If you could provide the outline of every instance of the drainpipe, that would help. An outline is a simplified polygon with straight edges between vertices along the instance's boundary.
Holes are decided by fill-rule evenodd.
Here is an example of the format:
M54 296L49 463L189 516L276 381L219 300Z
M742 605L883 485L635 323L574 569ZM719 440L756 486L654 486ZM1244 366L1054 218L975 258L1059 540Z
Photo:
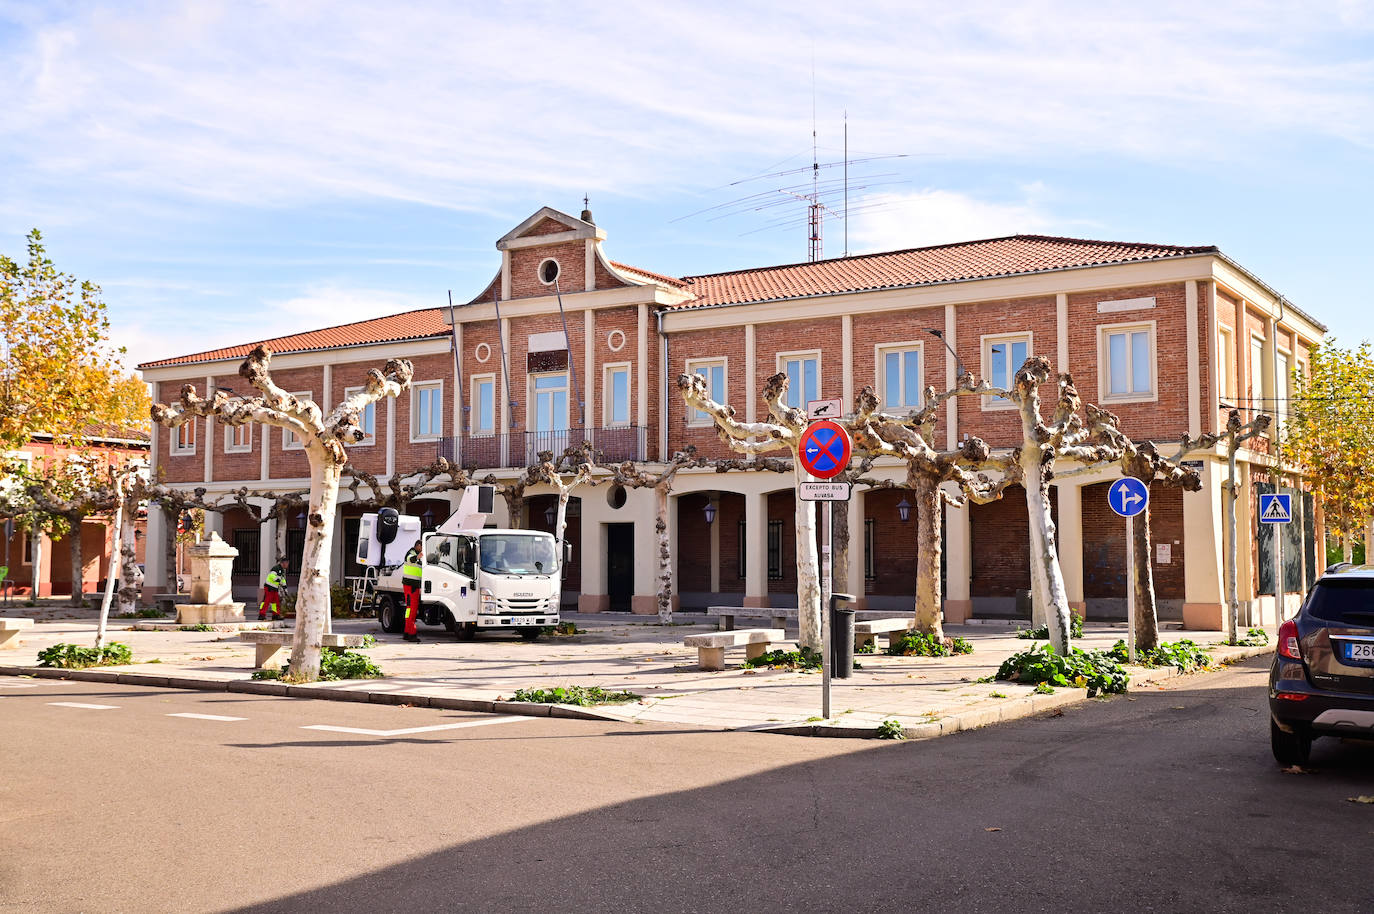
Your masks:
M669 359L669 340L663 329L663 322L664 312L661 308L655 311L656 329L661 341L661 362L664 379L663 399L660 410L659 427L660 461L667 462L668 436L668 407L671 400L673 379ZM645 432L647 439L647 428Z

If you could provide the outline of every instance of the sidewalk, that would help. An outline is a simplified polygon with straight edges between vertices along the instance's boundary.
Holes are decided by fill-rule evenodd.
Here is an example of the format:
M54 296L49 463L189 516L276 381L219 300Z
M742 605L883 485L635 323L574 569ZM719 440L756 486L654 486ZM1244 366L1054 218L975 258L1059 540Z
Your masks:
M519 714L567 716L724 729L757 729L807 735L872 737L881 721L896 718L909 738L926 738L1022 717L1087 700L1083 689L1061 688L1053 695L1032 695L1032 687L1006 682L976 683L977 679L993 675L1006 657L1033 644L1002 625L947 626L947 635L964 637L976 646L973 654L941 658L890 657L880 653L855 656L862 667L848 680L832 680L831 719L821 720L821 676L817 673L739 670L743 649L727 651L727 670L707 673L696 668L696 651L681 644L685 635L716 630L699 615L679 614L672 625L659 624L656 617L563 614L587 633L570 636L547 635L530 644L510 635L485 635L466 643L441 629L421 626L422 644L410 644L381 632L374 619L334 620L334 632L375 635L379 644L365 651L383 670L387 678L294 686L252 679L254 648L229 631L134 631L130 620L110 620L110 639L130 645L136 662L127 666L71 671L36 668L36 652L56 643L94 644L94 613L50 606L33 609L15 605L3 614L37 619L18 649L0 652L0 675L37 675L193 689L224 690ZM572 685L627 689L644 697L638 702L589 708L507 702L516 690ZM1076 647L1105 648L1126 635L1124 626L1089 625ZM1226 662L1270 653L1272 644L1264 647L1217 647L1212 656ZM1131 689L1141 689L1175 675L1175 671L1131 668ZM1189 637L1202 644L1221 642L1222 633L1162 631L1164 641Z

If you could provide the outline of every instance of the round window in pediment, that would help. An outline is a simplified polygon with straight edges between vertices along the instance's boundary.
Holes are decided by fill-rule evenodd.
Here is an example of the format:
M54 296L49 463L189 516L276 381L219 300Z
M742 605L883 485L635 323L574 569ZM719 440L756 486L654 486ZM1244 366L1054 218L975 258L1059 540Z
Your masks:
M546 285L552 285L560 275L560 266L556 260L550 258L544 260L540 265L538 269L539 280Z

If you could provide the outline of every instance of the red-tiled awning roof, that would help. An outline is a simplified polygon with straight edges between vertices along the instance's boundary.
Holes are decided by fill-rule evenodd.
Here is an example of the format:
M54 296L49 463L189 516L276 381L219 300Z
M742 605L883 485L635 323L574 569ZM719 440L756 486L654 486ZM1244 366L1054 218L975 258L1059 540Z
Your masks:
M779 300L1033 273L1092 266L1117 264L1219 252L1215 246L1184 246L1098 241L1035 235L1019 235L1001 238L708 275L685 277L687 291L695 293L696 299L675 307L679 309Z
M432 308L398 314L265 340L260 342L275 354L321 350L379 343L406 341L446 336L452 332L445 320L446 309ZM260 343L252 342L188 355L139 364L140 369L244 358Z

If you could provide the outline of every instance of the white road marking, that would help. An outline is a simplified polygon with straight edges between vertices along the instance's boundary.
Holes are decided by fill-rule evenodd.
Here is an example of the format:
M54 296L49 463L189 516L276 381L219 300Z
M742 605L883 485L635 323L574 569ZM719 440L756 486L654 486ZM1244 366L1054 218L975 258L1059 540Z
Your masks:
M101 710L112 709L116 709L120 706L112 706L106 705L71 702L49 702L48 704L54 706L81 709Z
M381 730L321 725L313 725L301 727L305 729L371 736L394 736L448 730L494 724L510 723L530 719L523 716L509 716L505 717L488 718L451 724L391 730Z
M192 719L218 721L239 721L246 720L246 718L238 717L214 715L191 713L169 713L167 716Z
M22 689L23 688L35 688L39 685L35 683L0 683L0 688Z

